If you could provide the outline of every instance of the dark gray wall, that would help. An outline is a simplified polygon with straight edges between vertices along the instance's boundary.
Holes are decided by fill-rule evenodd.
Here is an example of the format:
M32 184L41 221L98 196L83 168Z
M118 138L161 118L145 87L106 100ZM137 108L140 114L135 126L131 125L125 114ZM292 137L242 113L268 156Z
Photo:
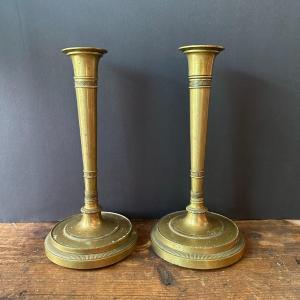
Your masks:
M299 188L300 182L300 101L299 97L300 77L299 0L245 0L165 1L161 0L51 1L28 0L24 1L2 0L0 4L0 147L0 220L55 220L79 211L83 199L82 167L76 105L73 85L71 61L59 50L72 46L94 46L107 48L110 52L101 60L99 102L99 138L100 200L104 209L121 212L133 217L159 217L166 213L184 208L189 198L189 117L186 58L177 50L179 46L192 43L217 43L225 46L226 50L219 55L215 63L213 91L210 109L206 166L206 201L210 209L235 218L300 218Z

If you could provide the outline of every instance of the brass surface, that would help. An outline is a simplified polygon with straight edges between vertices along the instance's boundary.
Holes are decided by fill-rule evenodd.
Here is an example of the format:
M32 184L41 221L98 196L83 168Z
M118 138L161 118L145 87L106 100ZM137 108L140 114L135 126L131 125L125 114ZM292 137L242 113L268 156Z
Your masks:
M74 71L74 81L76 92L80 135L83 164L83 173L85 190L84 195L84 205L81 210L81 214L72 216L56 224L47 236L45 240L45 249L47 257L53 262L64 267L79 269L89 269L103 267L118 262L130 254L133 250L136 244L137 236L129 220L123 216L115 213L103 212L102 213L98 202L97 181L97 86L98 64L99 60L107 51L103 49L84 47L76 48L69 48L61 50L71 58Z
M192 45L179 48L187 56L188 64L189 85L190 95L190 118L191 180L191 190L190 203L186 208L186 210L172 213L159 220L152 230L151 235L152 246L157 255L169 262L184 267L198 269L212 269L224 267L233 264L241 258L244 252L245 246L245 242L243 236L234 222L223 216L208 211L204 203L204 169L208 114L212 77L213 66L216 55L224 49L222 46L212 45Z

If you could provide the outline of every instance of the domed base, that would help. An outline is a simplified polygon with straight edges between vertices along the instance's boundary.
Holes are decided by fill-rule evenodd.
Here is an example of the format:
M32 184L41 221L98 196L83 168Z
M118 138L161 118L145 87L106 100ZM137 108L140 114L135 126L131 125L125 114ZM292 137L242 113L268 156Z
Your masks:
M156 224L152 230L151 235L152 246L156 254L165 260L173 264L188 268L197 269L214 269L228 266L238 261L243 255L245 247L245 242L243 237L235 223L229 219L218 214L209 212L205 213L207 222L199 223L191 223L187 222L187 211L180 211L168 215L164 217Z
M98 268L113 264L127 257L134 249L137 238L136 232L132 228L130 221L125 217L116 213L102 212L101 215L102 219L100 225L91 223L86 227L82 228L82 214L72 216L56 224L47 236L45 240L45 249L47 257L53 262L64 267L78 269L89 269Z

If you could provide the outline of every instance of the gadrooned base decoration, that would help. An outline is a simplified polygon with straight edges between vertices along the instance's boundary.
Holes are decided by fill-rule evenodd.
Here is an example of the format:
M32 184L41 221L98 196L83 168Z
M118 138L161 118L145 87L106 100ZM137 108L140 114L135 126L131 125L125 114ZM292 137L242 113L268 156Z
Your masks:
M184 267L196 269L214 269L228 266L238 261L243 255L245 247L245 242L243 236L234 222L224 216L214 213L206 212L207 221L205 226L199 227L199 222L195 224L195 229L190 223L186 223L188 211L184 210L167 215L161 219L153 228L151 234L152 247L157 255L170 263Z
M101 212L101 224L94 227L91 224L89 232L86 229L81 232L80 227L82 223L82 214L78 214L70 217L56 224L47 236L45 240L45 248L47 257L53 262L64 267L78 269L90 269L102 267L113 264L123 259L133 251L136 243L137 237L136 232L133 230L131 222L125 217L116 213L106 212Z

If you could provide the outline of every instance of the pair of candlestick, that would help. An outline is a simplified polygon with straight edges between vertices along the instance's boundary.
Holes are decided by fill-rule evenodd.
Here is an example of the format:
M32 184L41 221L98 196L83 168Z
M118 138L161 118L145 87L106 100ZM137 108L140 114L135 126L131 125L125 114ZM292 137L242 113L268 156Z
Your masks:
M152 247L157 255L169 262L183 267L199 269L211 269L224 267L235 263L242 257L245 247L244 239L235 223L226 217L208 211L204 204L204 166L208 111L214 61L217 54L223 50L223 46L211 45L192 45L178 48L187 55L188 63L190 98L190 132L191 154L191 190L190 203L185 210L169 214L161 219L153 228L151 234ZM79 269L89 269L102 267L113 264L123 259L133 252L138 238L129 219L119 214L101 211L98 201L97 184L97 86L98 64L99 60L107 51L103 49L87 47L76 47L61 50L71 58L73 64L80 133L85 191L84 196L84 204L81 213L70 217L56 224L46 238L45 243L46 256L53 262L64 267Z

